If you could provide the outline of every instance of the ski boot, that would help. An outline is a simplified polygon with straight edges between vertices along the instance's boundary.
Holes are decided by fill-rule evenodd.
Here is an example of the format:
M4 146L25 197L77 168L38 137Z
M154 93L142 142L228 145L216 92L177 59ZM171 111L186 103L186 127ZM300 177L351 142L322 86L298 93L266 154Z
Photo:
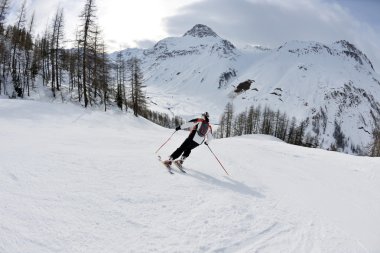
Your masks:
M172 166L172 161L173 161L171 157L169 160L166 160L162 162L166 167L170 168L171 164Z
M174 163L178 168L182 170L183 169L183 165L184 161L187 157L183 156L179 159L174 161Z

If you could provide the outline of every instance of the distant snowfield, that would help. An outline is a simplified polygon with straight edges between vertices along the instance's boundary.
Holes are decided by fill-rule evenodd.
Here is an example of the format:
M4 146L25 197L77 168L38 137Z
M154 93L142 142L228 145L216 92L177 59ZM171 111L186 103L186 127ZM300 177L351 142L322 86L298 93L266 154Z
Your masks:
M56 252L265 252L380 252L380 158L357 157L328 151L292 146L267 136L252 136L215 140L210 145L232 176L226 176L205 145L195 149L185 165L188 173L170 175L157 160L154 152L174 131L159 127L143 119L115 111L106 112L87 110L72 105L48 104L39 102L15 100L0 100L0 252L5 253L27 252L31 253ZM160 153L166 158L188 135L184 130L176 133Z

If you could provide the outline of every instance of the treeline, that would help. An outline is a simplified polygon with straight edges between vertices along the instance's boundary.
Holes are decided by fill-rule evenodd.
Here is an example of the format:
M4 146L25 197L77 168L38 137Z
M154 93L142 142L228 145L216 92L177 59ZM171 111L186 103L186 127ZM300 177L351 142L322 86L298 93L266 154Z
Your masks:
M298 123L295 117L290 118L287 114L278 110L274 111L267 106L263 107L259 106L256 107L252 106L241 113L235 114L232 103L228 103L225 108L220 121L219 126L215 134L215 138L225 138L250 134L262 134L271 135L291 144L310 147L319 147L318 135L312 136L304 131L309 125L309 118ZM376 157L380 157L380 128L378 125L372 132L373 140L369 146L364 148L357 146L350 147L352 153L359 155L366 155ZM348 139L343 132L339 124L335 120L335 125L333 135L334 141L327 150L344 152L349 147ZM313 131L319 133L319 126L314 124Z
M68 97L73 101L77 101L86 107L94 105L103 105L105 111L109 105L116 105L123 110L131 108L136 116L142 114L146 109L146 104L140 60L136 58L125 60L123 55L119 53L116 60L110 59L96 17L96 6L94 0L87 0L80 15L75 40L70 42L69 49L66 49L68 43L64 37L64 9L58 8L52 20L42 35L33 37L34 15L28 15L26 0L22 4L17 16L17 23L5 27L4 22L9 11L10 0L0 0L0 94L13 98L30 96L37 83L49 88L53 97Z
M288 143L292 144L313 147L318 147L318 142L316 138L309 135L305 135L305 130L308 123L306 120L298 123L295 117L289 118L287 114L279 111L272 110L267 106L263 107L259 106L256 107L252 106L244 111L235 115L232 103L228 103L221 118L218 130L216 132L216 138L226 138L236 136L251 134L261 134L272 135Z
M175 128L178 126L183 124L185 122L184 121L181 117L177 116L171 117L169 115L165 113L161 113L149 110L145 110L142 115L142 116L151 121L161 126L168 128Z

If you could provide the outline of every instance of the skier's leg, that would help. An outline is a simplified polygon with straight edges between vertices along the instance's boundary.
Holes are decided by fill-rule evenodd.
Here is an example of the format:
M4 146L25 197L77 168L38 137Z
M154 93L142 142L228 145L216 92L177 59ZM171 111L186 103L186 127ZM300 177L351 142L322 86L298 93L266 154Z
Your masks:
M189 145L187 145L184 149L184 151L180 159L174 161L177 167L181 169L182 169L182 166L185 160L190 154L192 149L193 149L198 146L199 146L199 144L191 140L190 142L189 140Z
M186 158L190 155L191 151L191 149L186 149L183 154L182 157Z
M188 149L188 147L192 140L186 139L181 145L181 146L174 151L170 156L171 159L174 160L178 158L184 151Z
M190 143L188 143L190 144L186 146L186 148L183 153L182 157L187 158L190 154L192 149L197 148L195 147L199 146L199 144L195 142L192 139Z

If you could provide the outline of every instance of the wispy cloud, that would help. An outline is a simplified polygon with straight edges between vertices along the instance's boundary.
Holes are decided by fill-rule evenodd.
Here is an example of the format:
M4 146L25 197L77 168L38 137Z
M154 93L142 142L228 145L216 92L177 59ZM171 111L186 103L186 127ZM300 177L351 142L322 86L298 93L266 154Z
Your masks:
M142 45L147 46L147 41L152 40L156 41L168 36L162 22L162 18L173 14L181 6L198 0L138 0L94 0L97 7L97 11L98 23L103 32L105 39L109 44L109 50L119 50L122 45L138 46L137 41L146 41ZM39 33L43 32L48 24L49 26L59 6L63 8L64 12L66 39L71 40L75 37L75 31L79 24L79 16L85 4L86 0L27 0L27 4L28 20L33 11L36 11L34 32ZM8 18L8 23L12 24L16 22L17 13L21 6L23 0L15 0L12 5L11 13Z
M96 0L98 9L97 13L99 22L110 50L117 50L125 46L132 46L149 47L156 41L169 36L178 36L182 35L195 24L200 23L208 25L220 35L238 45L251 44L259 44L271 47L276 47L288 40L310 40L331 43L337 40L345 39L357 45L373 62L376 69L380 69L380 15L376 15L380 4L378 0L237 0L136 0ZM41 33L51 21L59 5L64 9L66 39L73 40L79 23L79 16L86 0L27 0L28 18L35 10L35 33ZM13 23L23 0L12 1L12 8L7 22Z
M35 16L33 31L35 34L39 33L43 33L47 27L49 28L56 12L59 7L64 9L64 18L66 38L71 39L75 38L75 33L79 18L80 11L83 7L84 2L76 0L64 0L66 1L58 0L27 0L26 10L26 14L27 22L31 22L30 21L31 16L34 12ZM11 7L10 13L7 19L7 23L11 24L15 23L18 16L19 11L24 0L20 0L18 1L13 1Z
M355 18L341 5L336 2L316 0L236 0L205 0L187 6L181 9L179 13L166 19L165 24L169 34L181 35L185 31L197 23L202 23L211 27L221 36L228 39L237 44L243 45L248 43L259 44L272 47L278 46L288 40L308 40L329 43L343 39L348 40L355 44L367 54L374 61L374 65L380 67L380 37L370 24L362 22Z

